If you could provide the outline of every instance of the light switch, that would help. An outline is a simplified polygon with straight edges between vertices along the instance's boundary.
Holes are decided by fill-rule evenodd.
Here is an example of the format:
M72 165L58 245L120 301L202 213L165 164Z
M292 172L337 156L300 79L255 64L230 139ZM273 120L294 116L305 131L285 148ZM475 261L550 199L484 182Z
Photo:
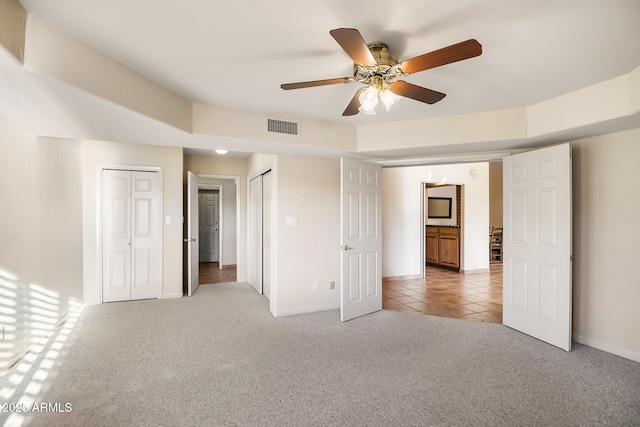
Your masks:
M165 223L167 224L171 224L171 216L166 216L165 219Z
M287 216L285 219L285 225L290 226L297 226L298 224L298 218L296 217L291 217Z

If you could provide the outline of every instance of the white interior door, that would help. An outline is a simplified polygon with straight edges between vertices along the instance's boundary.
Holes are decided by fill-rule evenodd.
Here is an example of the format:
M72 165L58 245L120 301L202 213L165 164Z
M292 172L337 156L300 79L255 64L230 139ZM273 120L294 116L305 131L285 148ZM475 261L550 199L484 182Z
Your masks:
M102 175L102 231L103 241L102 284L103 302L109 302L131 300L131 271L130 267L131 259L131 172L122 170L103 170Z
M159 297L162 278L162 271L160 267L162 263L161 246L159 192L159 173L134 171L130 173L132 178L132 205L131 240L132 260L131 299L146 299Z
M189 170L187 173L187 237L184 239L187 246L187 295L191 297L199 285L199 259L198 236L198 177Z
M263 269L262 273L263 289L263 293L267 299L271 299L271 294L270 265L271 255L270 251L271 247L271 206L272 184L272 176L271 171L263 175L262 185L263 201L262 211L263 213L262 254L262 265Z
M343 158L341 162L341 279L341 320L345 321L377 311L382 309L381 247L381 169L380 165Z
M503 244L503 324L568 351L571 349L572 285L571 266L572 240L571 214L571 148L569 143L506 157L503 160L504 217Z
M262 267L262 206L263 202L262 187L262 175L250 180L250 201L249 224L250 249L249 258L249 281L259 294L263 294Z
M102 264L102 284L103 302L108 302L155 298L160 297L162 280L160 206L159 202L161 181L158 173L123 170L102 170L102 243L103 247Z
M212 191L200 191L198 195L199 205L199 262L219 262L219 194L217 190Z

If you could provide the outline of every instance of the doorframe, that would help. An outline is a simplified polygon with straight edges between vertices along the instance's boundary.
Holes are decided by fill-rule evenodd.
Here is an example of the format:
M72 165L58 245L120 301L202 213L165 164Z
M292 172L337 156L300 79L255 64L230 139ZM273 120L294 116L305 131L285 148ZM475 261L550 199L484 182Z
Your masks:
M103 266L102 258L103 254L103 242L102 233L103 219L102 215L103 183L103 170L110 170L133 171L146 172L156 172L160 178L159 181L159 191L158 202L159 208L158 217L160 237L160 253L163 253L164 237L164 223L162 220L164 216L163 189L163 167L158 167L127 165L105 164L98 164L96 167L96 252L96 281L98 289L98 296L99 304L103 304L103 276L102 272ZM157 297L158 299L162 299L163 280L161 279ZM163 278L164 268L163 262L160 264L162 278Z
M208 190L213 191L218 191L218 227L219 237L218 246L219 262L218 260L220 270L224 269L222 261L223 257L223 241L222 237L223 223L223 184L202 184L198 183L198 194L201 190L206 191ZM199 259L199 263L201 262Z
M241 255L241 248L239 243L241 226L240 215L241 190L240 185L241 181L241 177L237 175L207 174L196 174L197 178L210 179L216 179L234 181L236 196L236 209L235 213L236 217L236 267ZM222 213L222 187L220 189L220 229L222 229L222 220L223 222ZM222 246L219 247L220 257L219 267L222 268ZM222 184L202 184L211 186L216 185L222 186ZM222 236L220 237L220 245L222 245ZM198 184L198 189L200 189L202 185Z
M428 193L427 184L436 184L432 182L421 181L421 193L420 197L421 203L420 208L421 224L422 236L420 245L421 251L421 263L420 278L426 278L426 258L425 233L427 224L427 220L425 218L425 193ZM459 229L459 274L464 274L463 266L464 262L464 207L465 191L464 193L465 184L449 183L445 183L444 185L460 186L461 197L460 198L460 217L457 219L460 224Z

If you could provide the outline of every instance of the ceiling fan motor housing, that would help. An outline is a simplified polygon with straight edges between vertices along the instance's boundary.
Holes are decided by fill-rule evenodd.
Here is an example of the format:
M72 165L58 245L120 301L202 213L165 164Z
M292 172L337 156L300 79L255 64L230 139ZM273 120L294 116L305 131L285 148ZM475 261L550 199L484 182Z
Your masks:
M390 81L398 77L398 73L390 72L393 68L397 66L398 62L397 58L389 52L386 44L378 42L368 44L368 48L378 64L371 66L365 66L360 64L354 63L354 80L374 86L381 90L384 83L390 83Z

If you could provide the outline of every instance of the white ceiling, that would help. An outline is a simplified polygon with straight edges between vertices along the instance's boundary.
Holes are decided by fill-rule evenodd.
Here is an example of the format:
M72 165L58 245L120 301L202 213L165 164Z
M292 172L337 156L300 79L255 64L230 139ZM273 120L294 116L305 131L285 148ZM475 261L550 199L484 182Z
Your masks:
M39 16L78 39L139 72L193 102L232 108L349 124L380 123L527 106L628 73L640 64L640 0L462 0L445 2L437 0L314 0L225 1L199 0L164 1L152 0L20 0L28 12ZM482 56L408 76L406 80L447 94L443 101L433 106L404 98L393 111L370 116L341 117L342 112L360 84L337 85L288 91L279 89L282 83L351 76L353 63L329 34L329 30L340 27L358 28L366 42L382 41L400 61L471 38L477 39L483 46Z

